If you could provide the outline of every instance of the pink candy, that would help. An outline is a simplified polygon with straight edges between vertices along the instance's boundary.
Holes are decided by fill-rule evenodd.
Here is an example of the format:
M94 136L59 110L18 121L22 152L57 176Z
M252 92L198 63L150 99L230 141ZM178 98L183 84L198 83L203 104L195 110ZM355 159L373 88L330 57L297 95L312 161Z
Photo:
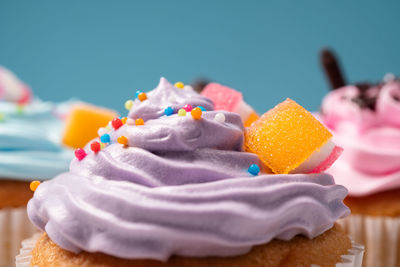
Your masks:
M239 108L240 102L244 99L241 93L228 87L215 83L209 83L204 89L201 94L206 97L212 100L214 104L214 110L224 110L234 112Z
M75 155L78 160L80 160L84 159L87 155L84 149L80 148L79 148L75 150Z

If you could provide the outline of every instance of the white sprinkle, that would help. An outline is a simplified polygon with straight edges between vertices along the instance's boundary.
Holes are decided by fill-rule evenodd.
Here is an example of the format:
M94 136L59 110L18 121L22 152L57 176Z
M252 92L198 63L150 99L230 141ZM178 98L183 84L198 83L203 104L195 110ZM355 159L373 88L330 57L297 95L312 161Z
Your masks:
M128 118L126 122L127 125L135 125L135 120L134 120L130 118Z
M388 73L384 75L383 80L383 81L387 83L395 80L396 77L395 76L393 73Z
M101 136L107 133L108 131L106 128L102 127L101 126L98 130L98 132L97 132L99 136Z
M193 91L194 90L192 86L188 85L185 85L183 89L186 90L192 90Z
M226 119L224 114L222 113L217 113L214 118L214 120L221 123L225 122L225 118Z

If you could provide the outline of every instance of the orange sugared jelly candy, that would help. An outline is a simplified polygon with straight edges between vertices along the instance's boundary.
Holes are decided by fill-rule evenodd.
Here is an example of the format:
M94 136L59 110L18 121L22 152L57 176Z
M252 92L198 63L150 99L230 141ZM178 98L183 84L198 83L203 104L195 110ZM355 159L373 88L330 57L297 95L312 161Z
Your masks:
M107 125L109 121L118 116L117 112L107 109L98 107L84 103L81 103L74 106L71 110L66 120L62 141L64 144L73 148L81 148L85 146L88 142L98 136L98 129Z
M256 112L252 112L248 117L244 123L244 125L245 127L249 127L253 122L259 119L259 116Z
M286 174L293 170L310 157L313 152L320 149L333 135L308 111L291 99L286 100L264 114L245 131L245 147L246 151L257 154L262 162L270 168L275 174Z

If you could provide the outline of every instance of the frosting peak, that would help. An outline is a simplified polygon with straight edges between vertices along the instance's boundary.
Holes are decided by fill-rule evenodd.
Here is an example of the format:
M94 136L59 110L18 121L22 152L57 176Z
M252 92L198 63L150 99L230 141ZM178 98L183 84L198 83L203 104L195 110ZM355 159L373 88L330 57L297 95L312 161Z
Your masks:
M174 86L162 77L157 87L152 91L147 93L149 99L142 101L136 99L129 113L128 117L135 119L140 118L144 119L145 121L158 118L164 115L164 111L167 107L171 107L175 113L186 104L189 104L194 107L197 106L201 106L208 110L213 110L213 102L207 98L200 95L190 88L181 89Z

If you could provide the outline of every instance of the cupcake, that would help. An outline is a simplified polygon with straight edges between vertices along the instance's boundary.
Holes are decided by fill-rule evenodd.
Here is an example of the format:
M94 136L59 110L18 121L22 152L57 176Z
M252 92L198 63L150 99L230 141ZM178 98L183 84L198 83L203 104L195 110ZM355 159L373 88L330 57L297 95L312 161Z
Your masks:
M400 123L400 81L392 75L386 75L383 81L376 83L361 83L347 86L339 67L338 62L331 51L326 50L322 54L322 61L333 90L323 99L321 110L320 119L334 134L334 141L344 148L343 155L328 172L334 176L337 183L345 186L349 191L349 196L344 200L353 214L342 222L346 230L357 242L361 242L366 245L366 266L400 266Z
M361 266L363 248L355 245L335 221L350 214L343 201L348 191L342 186L335 184L331 175L324 173L293 173L300 167L314 169L316 162L307 160L322 149L330 141L331 135L314 117L293 101L287 100L263 116L245 131L240 114L224 111L214 111L212 102L188 87L174 86L162 77L158 86L148 93L138 92L136 99L131 102L128 117L116 118L111 121L112 128L77 151L69 171L39 185L28 205L28 215L32 222L44 232L25 241L16 262L20 266L242 266ZM290 136L297 140L299 133L313 135L312 141L305 137L301 146L292 140L287 144L281 141ZM257 142L258 136L269 137L273 152L265 154L263 142ZM288 157L290 164L281 164L279 158ZM286 153L296 151L293 145L300 150L291 157ZM280 128L288 125L298 125L287 129ZM321 162L331 155L329 153L322 157Z
M65 126L64 119L76 103L71 101L56 104L39 100L41 99L34 98L29 87L22 82L11 72L0 66L0 229L2 233L0 237L0 266L11 266L14 262L22 240L32 235L34 231L33 225L29 222L26 212L26 204L33 194L30 188L30 181L35 180L43 181L68 170L70 162L73 157L73 149L62 143L63 130Z

